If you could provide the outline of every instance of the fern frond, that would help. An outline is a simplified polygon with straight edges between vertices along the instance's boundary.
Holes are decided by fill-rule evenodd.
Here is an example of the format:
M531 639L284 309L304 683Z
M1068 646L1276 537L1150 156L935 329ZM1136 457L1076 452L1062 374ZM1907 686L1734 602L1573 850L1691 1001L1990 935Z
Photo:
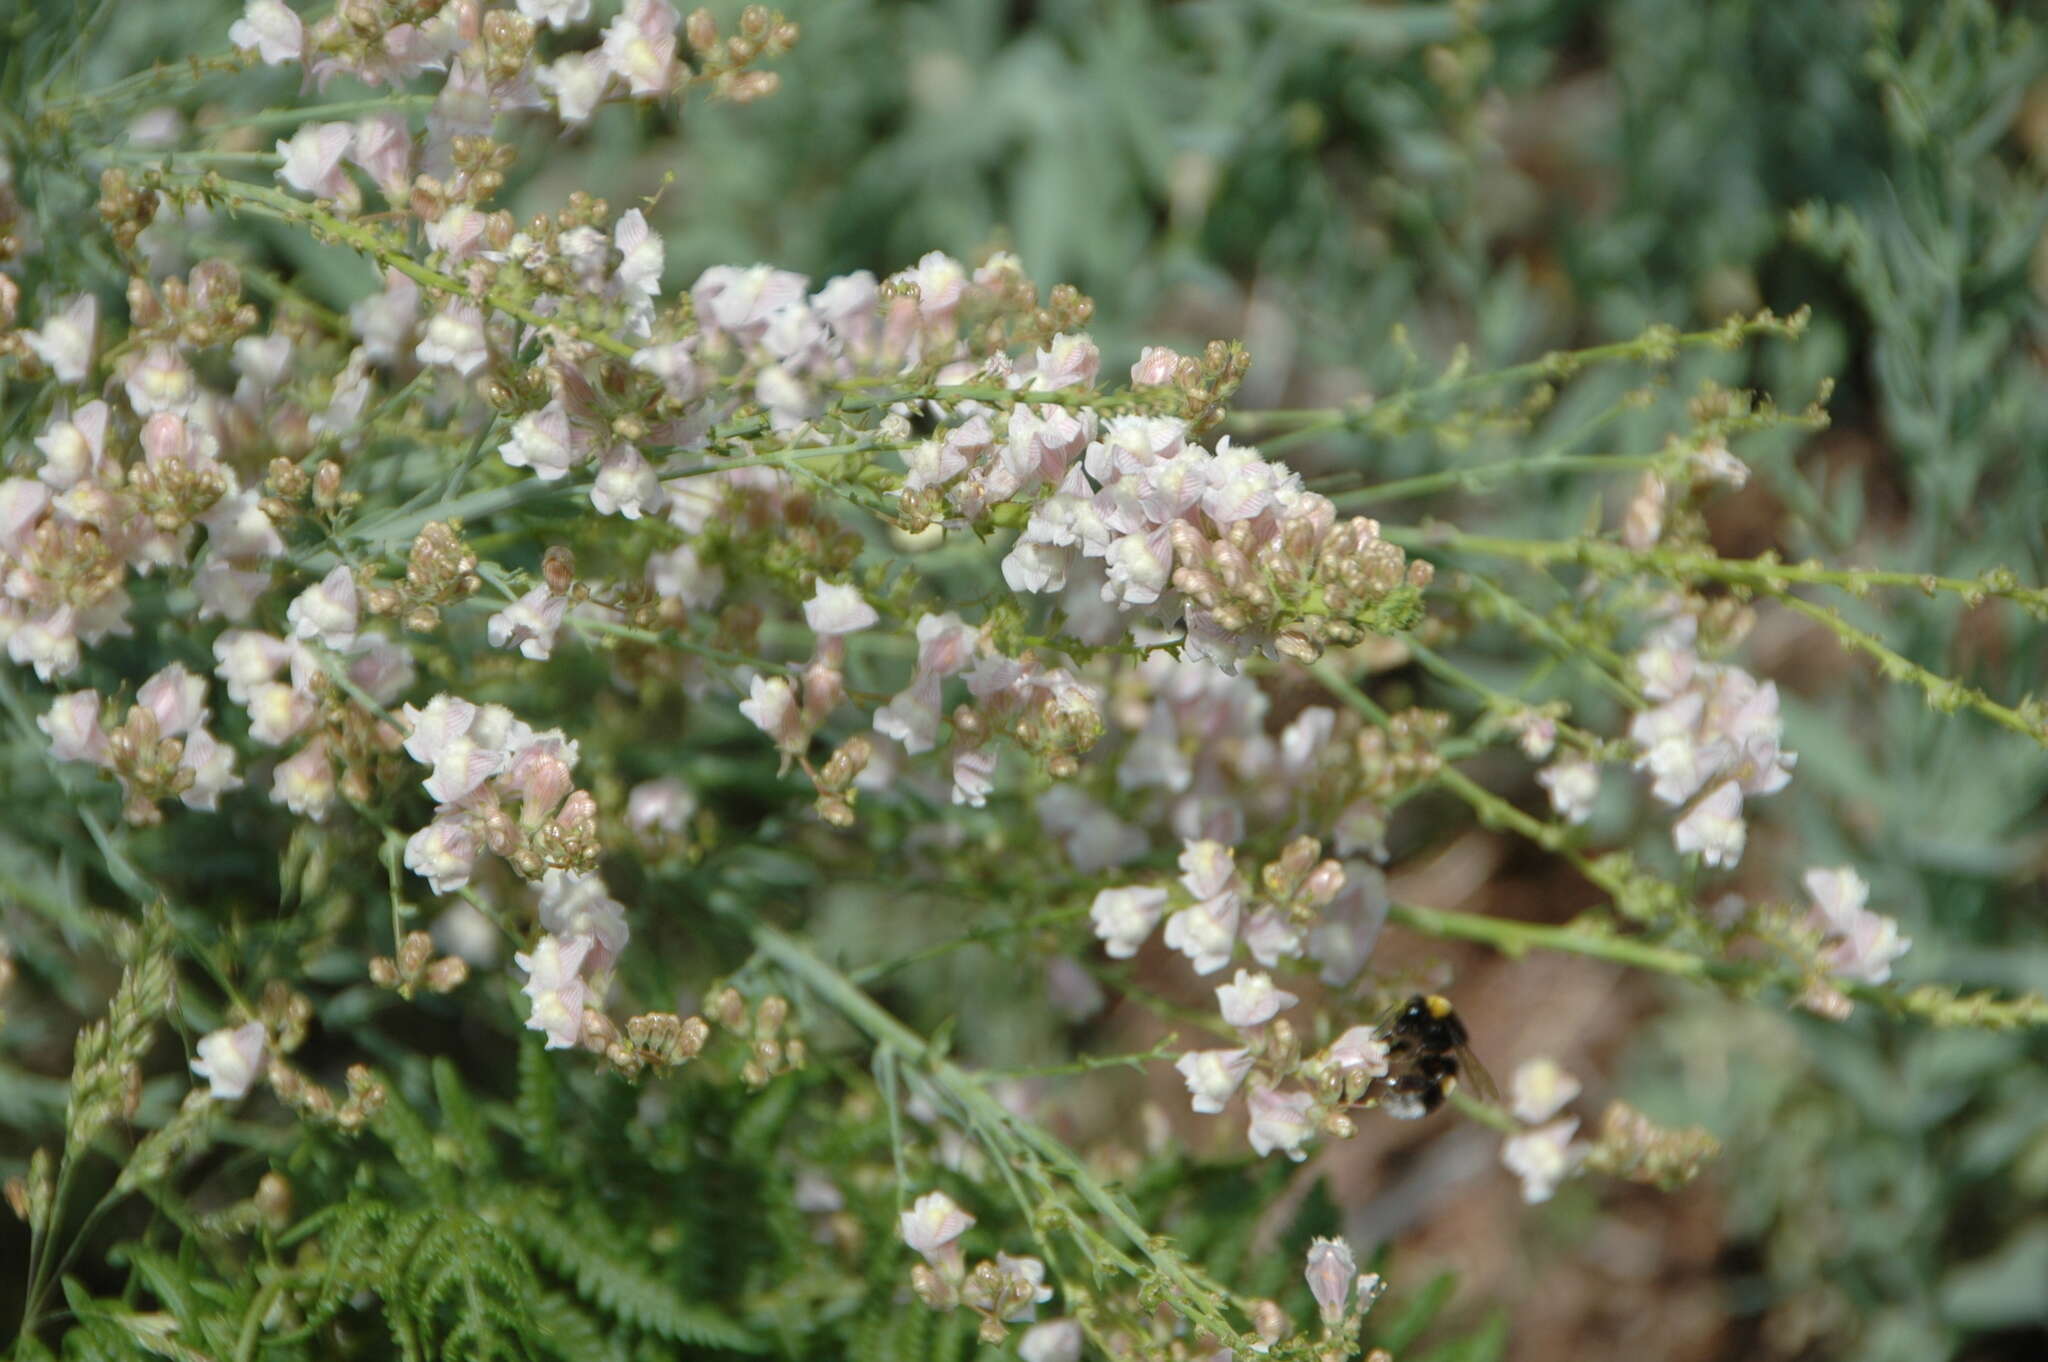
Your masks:
M683 1299L674 1289L639 1266L617 1258L549 1212L533 1207L520 1207L510 1219L520 1237L543 1264L572 1282L579 1296L624 1323L673 1341L740 1352L760 1352L764 1346L752 1334L708 1305Z

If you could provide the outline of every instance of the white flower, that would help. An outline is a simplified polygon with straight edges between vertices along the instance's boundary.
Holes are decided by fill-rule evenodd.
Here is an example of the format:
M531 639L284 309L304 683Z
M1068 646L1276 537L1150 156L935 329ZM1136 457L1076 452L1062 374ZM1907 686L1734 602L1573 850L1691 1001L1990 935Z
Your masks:
M1835 976L1847 980L1876 984L1889 980L1892 964L1911 947L1911 940L1900 936L1896 920L1865 909L1869 886L1851 867L1809 870L1802 879L1813 906L1809 911L1809 922L1830 939L1821 959Z
M434 893L448 893L465 886L482 851L482 842L468 819L437 818L407 840L405 855L406 868L427 879Z
M1730 779L1717 786L1698 802L1673 828L1674 845L1682 853L1699 852L1708 866L1731 867L1740 861L1746 839L1746 826L1742 819L1742 794L1738 783Z
M863 597L857 588L849 584L828 583L821 580L817 584L815 594L803 607L806 623L813 632L822 635L845 635L872 627L879 621L879 614Z
M103 766L111 765L106 739L99 722L102 706L102 699L95 690L83 690L59 696L46 713L38 717L37 724L50 738L52 755L60 761L84 761Z
M645 514L660 511L666 503L666 494L653 467L635 447L623 444L612 447L602 458L599 472L591 487L590 498L593 507L603 514L619 514L632 521Z
M483 367L489 360L489 348L482 313L475 305L457 301L446 306L430 319L415 350L415 357L422 365L447 367L467 378Z
M587 987L579 972L594 943L589 937L565 938L544 934L531 953L514 954L514 963L530 976L521 991L532 1001L527 1028L547 1034L546 1049L573 1048L581 1036Z
M255 49L264 64L274 65L302 60L303 28L300 18L281 0L248 0L243 17L231 25L228 37L238 49Z
M740 713L776 742L782 751L794 754L801 751L808 741L808 733L802 721L793 687L787 678L756 676L751 680L749 698L739 704Z
M173 663L152 676L137 691L136 702L150 711L157 723L160 734L166 737L182 736L204 725L210 712L206 704L207 685L203 677L192 674L180 663Z
M267 1042L266 1030L261 1023L252 1021L236 1028L223 1028L209 1033L197 1043L198 1058L190 1062L191 1072L208 1081L211 1097L221 1102L242 1099L262 1072Z
M658 295L665 259L665 246L662 238L649 227L641 210L635 207L622 215L614 227L614 243L622 258L614 273L614 278L621 291L631 299L646 302Z
M1584 1158L1588 1151L1583 1144L1573 1144L1572 1137L1580 1124L1576 1118L1564 1118L1510 1137L1504 1142L1501 1157L1504 1166L1521 1179L1524 1202L1535 1204L1548 1200L1562 1181Z
M1551 764L1538 773L1537 780L1547 791L1554 811L1571 824L1583 824L1589 818L1599 790L1599 766L1590 760L1565 758Z
M933 1267L957 1280L963 1265L963 1252L958 1241L977 1221L942 1191L933 1191L917 1199L909 1210L901 1212L899 1217L900 1233L905 1243L924 1258Z
M1344 1316L1352 1288L1358 1274L1355 1257L1343 1238L1332 1239L1318 1237L1312 1241L1306 1257L1305 1277L1325 1325L1334 1327Z
M98 302L94 294L79 294L66 299L57 310L46 315L41 329L22 331L22 338L61 383L78 383L84 381L91 369L96 337Z
M1324 1053L1325 1062L1340 1072L1358 1072L1369 1078L1385 1075L1389 1069L1389 1051L1385 1041L1378 1037L1372 1027L1355 1025L1343 1032Z
M1219 1114L1250 1071L1252 1060L1250 1050L1241 1048L1188 1052L1175 1062L1190 1093L1193 1111L1203 1114Z
M679 15L665 0L627 0L623 11L605 31L602 52L613 71L626 80L632 93L639 96L666 94L673 73L676 42L674 31Z
M669 776L635 785L628 794L626 821L628 827L643 835L659 833L673 836L681 833L698 808L697 797L680 778Z
M1235 883L1234 850L1218 842L1207 840L1186 841L1177 862L1181 870L1180 882L1195 899L1204 900L1215 898Z
M1252 1147L1262 1158L1278 1148L1298 1163L1306 1157L1302 1147L1316 1130L1312 1114L1315 1099L1307 1092L1283 1093L1267 1084L1253 1085L1248 1099L1251 1115L1247 1138Z
M337 122L303 124L289 140L278 140L275 145L276 153L283 158L275 176L295 191L320 199L345 199L355 192L343 164L353 144L355 131L351 123Z
M1124 959L1134 956L1163 916L1168 896L1165 888L1133 886L1099 890L1089 911L1094 929L1111 958Z
M544 22L551 28L559 30L587 19L590 8L590 0L517 0L517 8L522 15L537 22Z
M244 782L234 771L235 755L233 749L220 742L208 731L200 729L189 733L185 738L179 769L189 772L193 778L178 797L187 807L208 811L216 810L220 794L243 787Z
M323 740L316 738L295 755L281 762L274 769L270 798L296 814L307 817L316 823L323 822L331 809L337 792L336 777Z
M988 795L993 791L993 776L998 761L995 749L986 747L956 751L952 760L953 804L978 808L985 807Z
M1242 905L1236 892L1232 890L1176 912L1167 921L1164 937L1167 946L1186 955L1198 974L1214 973L1227 965L1234 950Z
M1520 1064L1512 1077L1510 1085L1510 1109L1519 1120L1532 1125L1547 1121L1578 1096L1582 1090L1580 1082L1553 1059L1538 1056Z
M557 937L589 940L592 944L582 962L586 974L596 974L610 968L631 938L623 905L610 896L602 876L595 873L576 875L552 867L543 876L538 899L538 917L543 929Z
M1239 969L1232 983L1219 986L1216 991L1222 1016L1227 1023L1240 1029L1261 1026L1298 1001L1297 996L1276 987L1269 975Z
M287 619L295 638L320 642L339 651L346 651L353 645L359 620L359 596L351 569L345 564L334 567L322 581L299 595L287 608Z
M1036 1324L1020 1334L1017 1351L1022 1362L1080 1362L1085 1334L1079 1321L1071 1318L1062 1318Z
M508 438L499 448L500 457L508 466L530 468L535 476L545 481L557 480L583 461L585 456L574 437L566 409L558 399L536 412L526 413L515 422Z
M568 605L568 597L556 595L544 585L532 589L487 619L487 639L491 646L503 648L516 647L523 656L531 660L547 660L551 655L557 632L564 619Z
M1724 441L1718 437L1693 451L1688 460L1688 467L1694 478L1704 482L1720 482L1737 491L1746 485L1750 472L1748 465L1730 451Z

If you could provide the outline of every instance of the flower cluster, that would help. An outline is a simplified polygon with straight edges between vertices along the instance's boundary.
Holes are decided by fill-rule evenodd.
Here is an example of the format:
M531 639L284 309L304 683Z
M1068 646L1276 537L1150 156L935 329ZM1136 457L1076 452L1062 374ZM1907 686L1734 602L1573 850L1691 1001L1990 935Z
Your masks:
M1740 861L1747 835L1743 814L1744 798L1776 793L1788 784L1797 755L1783 749L1777 688L1730 664L1705 662L1697 654L1698 619L1682 613L1660 627L1635 655L1634 665L1643 693L1658 704L1634 716L1629 735L1641 750L1635 765L1652 776L1652 795L1670 807L1687 809L1672 830L1678 851L1699 854L1707 865L1729 867Z
M1581 1083L1552 1059L1539 1057L1520 1064L1510 1082L1510 1112L1525 1127L1505 1140L1501 1153L1502 1164L1520 1180L1523 1200L1531 1205L1549 1200L1560 1184L1587 1158L1588 1146L1573 1139L1581 1122L1575 1117L1560 1117L1558 1113L1581 1094Z
M222 794L241 787L233 749L220 741L206 726L211 716L206 680L174 662L145 681L119 724L114 724L106 702L95 690L74 691L59 697L37 721L58 760L91 763L117 778L124 793L123 815L131 824L144 825L162 821L161 801L176 798L190 808L212 811Z
M442 693L424 707L404 706L399 715L406 728L404 751L431 772L422 785L436 802L434 819L407 840L405 866L428 880L437 894L467 885L485 850L504 858L523 879L542 880L551 871L590 872L598 855L596 804L592 794L573 785L579 745L556 730L536 732L500 704L479 705Z
M949 1311L963 1304L981 1317L980 1336L984 1343L999 1344L1007 1337L1009 1324L1035 1322L1038 1306L1053 1298L1053 1289L1045 1283L1045 1264L1035 1256L1014 1256L1001 1252L968 1268L960 1239L977 1221L944 1193L935 1191L922 1196L900 1216L901 1239L925 1260L912 1270L913 1287L920 1300L934 1310ZM1028 1341L1032 1352L1048 1358L1065 1354L1067 1330L1041 1331Z

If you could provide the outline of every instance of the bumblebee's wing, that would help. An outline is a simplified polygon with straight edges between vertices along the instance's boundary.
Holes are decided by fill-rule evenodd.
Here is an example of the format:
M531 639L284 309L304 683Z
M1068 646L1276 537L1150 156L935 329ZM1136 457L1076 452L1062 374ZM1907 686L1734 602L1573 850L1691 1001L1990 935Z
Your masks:
M1466 1045L1460 1045L1453 1050L1459 1064L1459 1073L1474 1094L1481 1100L1493 1105L1503 1105L1502 1094L1489 1072Z

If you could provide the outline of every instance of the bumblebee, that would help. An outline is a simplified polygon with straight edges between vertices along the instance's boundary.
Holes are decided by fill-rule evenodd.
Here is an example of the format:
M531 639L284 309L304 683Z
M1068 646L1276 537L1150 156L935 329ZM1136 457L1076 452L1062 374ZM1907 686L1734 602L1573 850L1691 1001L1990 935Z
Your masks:
M1438 995L1415 994L1389 1012L1375 1028L1375 1034L1387 1047L1389 1072L1374 1082L1372 1094L1381 1108L1398 1119L1416 1119L1436 1111L1464 1076L1481 1096L1497 1100L1497 1089L1469 1049L1469 1033L1448 1000Z

